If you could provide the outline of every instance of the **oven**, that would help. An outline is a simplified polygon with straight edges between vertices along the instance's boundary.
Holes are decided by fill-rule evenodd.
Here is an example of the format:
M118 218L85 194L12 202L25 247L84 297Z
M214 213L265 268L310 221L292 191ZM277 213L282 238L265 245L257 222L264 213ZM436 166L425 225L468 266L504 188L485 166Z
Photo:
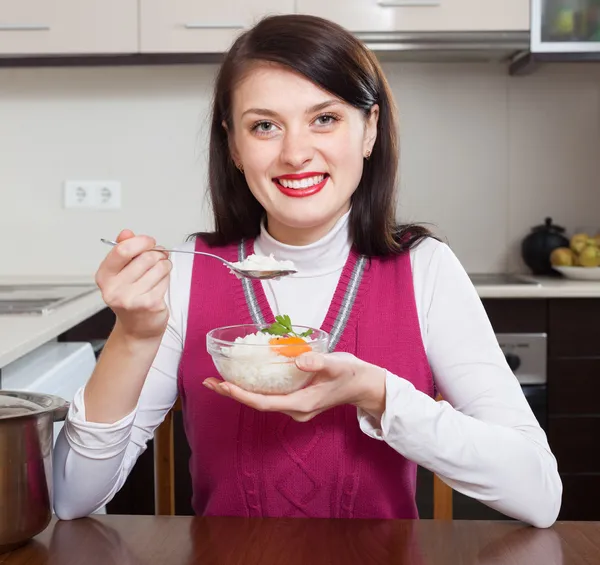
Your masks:
M547 335L543 333L505 333L496 335L497 339L510 367L521 386L523 392L535 416L543 429L547 432ZM459 519L496 520L509 518L474 499L453 491L453 519ZM417 493L416 498L421 518L433 518L433 476L431 472L419 467L417 479Z

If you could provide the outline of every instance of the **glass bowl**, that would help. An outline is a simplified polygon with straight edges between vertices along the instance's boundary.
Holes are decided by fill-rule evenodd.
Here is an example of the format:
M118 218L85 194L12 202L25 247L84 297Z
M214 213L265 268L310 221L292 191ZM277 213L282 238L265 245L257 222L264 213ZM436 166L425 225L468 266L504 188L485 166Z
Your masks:
M312 334L300 340L281 341L269 343L269 341L285 337L266 334L260 331L270 326L249 324L222 327L211 330L207 335L207 349L221 377L226 381L232 383L249 392L265 394L287 394L303 388L315 374L300 370L295 363L296 357L308 351L327 353L330 336L322 330L301 326L291 326L297 335L312 329Z

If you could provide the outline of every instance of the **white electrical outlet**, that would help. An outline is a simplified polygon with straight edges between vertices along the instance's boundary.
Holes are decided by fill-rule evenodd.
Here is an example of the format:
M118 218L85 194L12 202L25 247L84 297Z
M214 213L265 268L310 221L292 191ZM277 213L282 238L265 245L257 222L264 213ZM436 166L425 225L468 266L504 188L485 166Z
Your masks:
M90 183L74 181L66 181L64 187L64 208L88 208L93 207L93 203L95 196L95 191L90 187Z
M104 209L102 210L115 209L121 208L121 183L118 181L66 181L64 187L64 208L71 208Z
M117 181L96 182L96 208L103 209L119 209L121 206L121 183Z

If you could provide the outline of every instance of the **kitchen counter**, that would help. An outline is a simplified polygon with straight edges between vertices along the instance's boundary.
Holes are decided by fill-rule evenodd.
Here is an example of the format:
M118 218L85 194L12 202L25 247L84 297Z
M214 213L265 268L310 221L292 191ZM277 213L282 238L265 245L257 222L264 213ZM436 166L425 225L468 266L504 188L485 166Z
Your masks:
M371 520L347 519L276 519L169 516L124 516L106 515L70 521L53 520L48 528L27 545L10 553L0 554L0 565L84 564L88 565L215 564L275 565L284 563L288 565L354 564L389 565L401 563L409 565L454 565L459 563L479 565L538 564L584 565L600 562L600 522L560 522L548 529L538 529L513 521Z
M106 307L99 290L96 290L61 306L47 315L0 315L0 369L8 364L58 336ZM29 277L25 278L9 277L0 277L0 284L40 283L80 284L84 283L95 284L88 278L51 278L47 277L41 278Z
M533 299L538 298L542 299L557 298L600 298L600 281L579 281L562 278L546 277L535 277L525 276L526 279L535 282L539 284L495 284L475 285L479 295L482 298L510 298L515 299L522 298Z
M48 315L0 315L0 369L15 360L95 314L106 307L98 290L63 305ZM540 285L516 284L475 284L478 293L481 298L526 298L530 299L565 298L600 298L600 282L576 281L544 277L534 279ZM88 278L32 278L0 277L0 284L37 283L94 283Z

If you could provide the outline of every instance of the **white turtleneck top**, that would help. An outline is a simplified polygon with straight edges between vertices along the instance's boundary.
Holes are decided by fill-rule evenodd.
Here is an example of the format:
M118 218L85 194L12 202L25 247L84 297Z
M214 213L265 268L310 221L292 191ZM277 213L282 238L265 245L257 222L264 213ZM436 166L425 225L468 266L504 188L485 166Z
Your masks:
M554 523L561 504L562 486L556 463L545 437L504 357L481 302L466 272L448 246L429 238L410 251L416 303L422 339L437 387L446 401L437 402L414 388L411 383L388 372L386 383L386 409L380 422L358 411L356 424L375 441L384 441L401 454L433 472L453 488L509 516L542 528ZM59 518L68 519L88 515L107 503L122 486L141 452L177 398L177 371L185 339L193 260L193 255L173 254L170 285L166 298L170 314L168 326L152 366L148 374L136 410L114 424L86 422L83 388L77 393L56 444L54 456L54 506ZM263 228L255 243L255 253L294 261L299 273L277 281L262 282L272 311L288 314L296 324L321 327L351 247L346 213L325 237L309 246L287 246L275 240ZM186 242L181 248L194 249L194 242Z

